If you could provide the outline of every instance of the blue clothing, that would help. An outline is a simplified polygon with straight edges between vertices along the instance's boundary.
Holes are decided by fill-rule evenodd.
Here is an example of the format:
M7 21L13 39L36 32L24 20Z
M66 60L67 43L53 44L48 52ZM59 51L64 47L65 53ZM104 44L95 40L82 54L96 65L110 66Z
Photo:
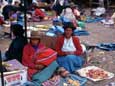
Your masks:
M75 70L79 69L83 66L84 60L82 57L74 55L68 55L66 56L61 56L57 58L57 63L58 61L59 66L63 67L71 73L75 72Z
M97 44L96 48L107 51L115 51L115 43L99 43L101 44Z
M65 78L61 78L61 80L60 84L62 84L59 86L63 86L63 82L67 83L68 81L68 79L75 80L75 81L78 80L80 84L80 86L85 86L85 84L87 81L87 79L83 77L81 77L77 75L73 74L69 74L69 76ZM68 86L72 86L70 85L72 84L68 85Z
M33 46L35 45L31 46L35 49L36 52L38 50L38 46Z
M84 30L74 30L74 35L77 36L86 36L90 35L88 31Z
M99 22L104 19L100 17L93 18L89 17L88 16L85 22L88 23L94 23Z
M46 31L46 35L49 36L57 36L57 35L65 33L64 32L64 30L62 26L57 26L59 25L55 26L52 26L48 31L47 33Z

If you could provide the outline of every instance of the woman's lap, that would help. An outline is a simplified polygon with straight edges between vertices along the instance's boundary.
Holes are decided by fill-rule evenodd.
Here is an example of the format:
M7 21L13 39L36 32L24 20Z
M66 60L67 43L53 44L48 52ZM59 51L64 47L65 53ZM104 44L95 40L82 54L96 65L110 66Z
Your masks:
M34 75L33 74L32 81L35 84L35 86L39 86L39 84L40 84L48 79L52 76L56 69L57 69L58 66L57 62L55 61L51 63L50 65L41 71L41 72L39 72ZM41 85L40 86L41 86Z
M84 59L82 57L73 55L67 55L69 56L64 56L58 57L57 61L59 65L65 68L70 72L73 72L78 69L81 68L84 62Z

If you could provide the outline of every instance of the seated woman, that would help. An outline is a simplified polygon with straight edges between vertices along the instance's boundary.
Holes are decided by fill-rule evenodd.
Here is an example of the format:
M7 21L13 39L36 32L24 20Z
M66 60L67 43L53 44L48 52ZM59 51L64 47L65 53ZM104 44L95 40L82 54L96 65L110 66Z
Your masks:
M50 53L53 52L49 47L49 51L48 49L49 53L48 53L45 52L48 50L44 50L47 48L40 42L41 36L40 38L40 33L37 31L32 31L31 33L31 37L29 37L30 41L31 42L27 44L24 48L23 53L23 57L22 61L23 65L26 65L24 66L28 67L28 79L36 82L38 83L35 86L39 86L38 84L40 84L40 82L42 82L46 80L51 77L53 73L58 66L58 65L55 60L56 60L56 54L58 53L54 54L54 53L52 54L48 57L47 57L49 54ZM43 60L43 56L45 56L44 58ZM41 54L42 52L42 56ZM38 60L39 58L39 62Z
M62 16L68 19L73 23L76 28L77 26L76 17L72 11L73 10L69 7L66 8L62 11L61 16Z
M44 20L50 20L51 19L50 16L49 16L45 13L46 12L41 9L35 6L34 8L33 6L34 11L33 12L29 12L30 15L33 21L38 22Z
M18 24L13 24L12 26L11 24L11 29L14 36L15 37L11 43L8 50L5 54L6 60L17 59L20 63L22 60L22 55L24 46L27 44L27 40L24 36L24 31L22 26Z
M80 14L81 14L79 10L79 9L75 4L71 3L71 7L69 8L71 8L74 15L77 20L80 20Z
M61 36L57 38L56 48L55 46L55 48L58 53L58 56L57 61L60 66L63 67L71 73L76 72L74 71L82 67L84 62L84 59L81 57L79 56L83 53L82 48L79 41L78 37L74 36L73 37L73 32L75 28L74 28L72 23L70 22L69 22L65 24L64 29L64 35Z

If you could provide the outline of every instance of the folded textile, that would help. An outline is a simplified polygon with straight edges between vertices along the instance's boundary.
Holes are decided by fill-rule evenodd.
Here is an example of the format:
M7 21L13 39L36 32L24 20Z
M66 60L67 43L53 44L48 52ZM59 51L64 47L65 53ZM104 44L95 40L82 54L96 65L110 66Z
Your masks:
M114 23L115 22L111 19L104 19L100 21L105 25L113 25Z
M79 27L84 28L85 28L85 22L83 21L79 21L77 22Z
M98 46L96 48L107 51L114 51L115 49L115 43L101 43L96 45Z
M74 33L74 35L79 36L85 36L89 35L89 32L85 30L75 30Z
M55 26L52 26L46 33L47 36L52 36L50 37L56 36L60 34L63 34L64 32L64 30L62 26L57 26L59 25Z
M99 22L104 19L100 17L93 18L89 17L88 16L85 22L88 23L94 23Z
M46 35L51 37L55 37L57 35L53 32L46 32Z

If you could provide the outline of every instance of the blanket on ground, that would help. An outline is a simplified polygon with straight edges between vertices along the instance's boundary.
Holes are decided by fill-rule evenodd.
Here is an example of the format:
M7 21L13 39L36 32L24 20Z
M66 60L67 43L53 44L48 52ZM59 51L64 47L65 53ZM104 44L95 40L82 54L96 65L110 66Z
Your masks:
M96 48L107 51L114 51L115 49L115 43L101 43L96 45L98 46Z

